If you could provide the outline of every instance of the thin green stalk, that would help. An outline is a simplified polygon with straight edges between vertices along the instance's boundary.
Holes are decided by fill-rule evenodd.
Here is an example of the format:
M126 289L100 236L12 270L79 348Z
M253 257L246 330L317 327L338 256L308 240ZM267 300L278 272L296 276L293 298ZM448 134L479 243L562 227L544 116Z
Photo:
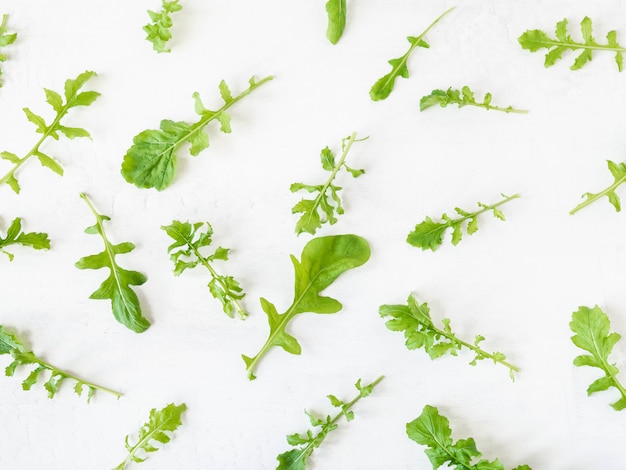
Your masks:
M569 212L571 216L583 208L615 191L618 187L626 181L626 174L616 181L611 185L599 193L593 194L588 193L586 199Z

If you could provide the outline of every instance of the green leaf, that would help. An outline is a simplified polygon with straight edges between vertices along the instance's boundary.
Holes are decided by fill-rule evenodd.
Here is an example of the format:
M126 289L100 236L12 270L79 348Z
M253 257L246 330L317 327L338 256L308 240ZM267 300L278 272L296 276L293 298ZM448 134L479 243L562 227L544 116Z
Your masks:
M438 409L430 405L426 405L419 417L406 424L406 433L409 438L419 444L428 447L425 451L434 469L440 468L446 464L444 468L452 468L453 465L458 470L504 470L504 466L497 459L493 461L481 460L474 464L473 461L483 455L477 449L473 438L458 440L455 444L451 437L452 433L448 419L439 413ZM533 470L526 465L515 467L519 470Z
M158 451L157 443L166 444L171 441L171 433L177 430L182 424L182 415L187 408L185 403L178 405L171 403L159 411L155 408L150 411L149 420L140 429L136 438L137 443L134 446L129 444L130 435L127 436L125 444L128 454L123 462L115 468L122 470L132 461L137 462L142 462L147 459L147 454Z
M610 333L610 321L607 315L597 306L592 308L581 306L577 311L573 313L569 328L576 334L570 338L576 346L590 353L578 356L574 360L574 366L588 366L600 368L606 375L592 383L587 390L589 395L598 391L606 390L612 387L616 388L621 395L621 399L610 405L616 410L626 409L626 390L616 377L619 371L615 365L609 362L609 358L614 346L622 336L616 333Z
M8 19L8 15L3 14L0 23L0 48L5 47L14 43L17 37L17 33L8 33L6 26L6 23ZM6 62L6 56L4 53L0 53L0 62ZM2 74L2 70L0 68L0 78ZM0 89L2 86L2 81L0 81Z
M603 197L607 197L609 201L614 207L617 212L621 212L621 207L620 198L615 191L622 184L626 181L626 163L620 163L618 164L609 160L607 162L609 170L614 179L613 183L603 190L597 193L586 193L583 195L584 201L571 210L570 214L574 214L581 209L602 198Z
M326 4L326 8L328 19L328 24L326 34L329 41L333 44L337 44L345 29L346 21L346 0L328 0Z
M146 40L152 43L153 49L158 53L168 53L172 50L167 47L167 43L172 37L170 30L173 24L170 14L182 10L182 5L178 4L179 0L162 0L162 8L160 12L148 10L148 14L152 22L147 24L143 27L143 31L147 33Z
M122 164L121 172L126 181L142 188L154 188L161 191L171 184L175 175L177 154L181 146L185 143L191 144L190 153L195 156L208 147L210 141L204 129L213 119L220 123L222 132L230 133L230 118L226 111L230 107L264 83L274 78L270 76L257 82L251 79L251 86L233 99L226 91L226 84L220 85L220 94L224 97L229 98L219 110L211 111L204 108L197 93L193 94L196 110L201 116L200 120L192 125L181 121L162 120L158 130L145 130L136 135L133 139L133 145L128 149Z
M92 205L86 195L81 193L81 197L86 202L96 219L96 231L102 237L105 247L103 252L81 258L75 265L78 269L99 269L104 268L109 269L109 275L102 283L98 289L91 294L90 298L94 299L111 300L113 314L117 321L133 331L140 333L144 331L150 326L150 322L143 316L139 300L131 286L143 285L147 279L142 273L121 268L117 263L116 259L117 255L131 252L135 246L131 242L126 242L115 245L109 242L105 232L103 222L110 219L98 213Z
M388 63L392 66L392 70L386 75L376 81L370 90L370 96L373 101L377 101L386 99L394 89L395 81L398 77L409 78L409 71L406 63L411 54L416 47L428 48L429 46L423 39L429 30L437 24L443 17L454 9L454 7L447 10L426 28L418 37L407 37L411 45L408 51L401 57L389 60Z
M109 389L83 380L44 361L35 355L32 351L28 351L25 346L14 333L6 329L4 326L0 325L0 355L4 354L8 354L12 356L14 360L5 371L7 376L13 376L18 366L24 366L37 365L22 383L22 389L26 391L31 389L36 383L41 372L47 371L50 375L50 377L44 386L48 392L48 397L53 398L58 391L60 383L64 380L68 379L76 381L75 391L80 397L83 384L91 390L88 396L88 401L96 390L101 390L112 394L119 398L121 394Z
M287 435L287 443L295 448L276 456L279 463L277 470L305 470L309 457L313 454L314 450L320 446L330 432L338 428L338 423L343 415L347 421L351 421L354 417L354 413L350 410L360 399L369 396L374 388L384 377L380 376L374 382L362 387L360 378L355 385L359 393L356 397L349 402L345 402L332 395L328 396L331 402L334 407L341 407L341 410L333 417L328 416L325 420L320 419L305 411L310 421L312 426L321 428L314 433L314 430L309 430L304 434L295 434Z
M338 162L335 162L335 154L326 146L321 152L321 158L322 168L331 173L325 184L315 185L310 185L299 183L293 183L290 187L290 192L296 192L300 190L305 190L310 193L318 193L314 199L303 199L292 207L292 214L302 214L298 220L295 230L298 235L304 232L314 234L323 224L327 223L331 225L337 222L336 216L344 213L341 200L338 193L342 188L332 184L342 167L356 177L364 173L364 170L355 170L348 167L345 162L348 153L353 143L357 141L355 131L351 136L347 137L342 144L342 154Z
M485 339L478 334L473 344L458 338L451 329L449 320L445 319L442 322L445 327L441 328L436 327L431 318L428 303L419 303L414 296L410 295L407 301L407 305L382 305L379 309L380 316L386 320L386 326L390 331L403 332L407 349L411 350L418 349L424 349L431 359L435 359L447 354L456 355L457 351L465 348L473 352L476 357L469 363L474 366L478 361L486 359L502 365L508 368L510 377L514 379L513 373L520 371L517 367L507 362L504 354L498 352L490 353L482 349L478 344Z
M86 106L91 104L100 94L92 91L79 93L80 90L89 79L96 74L91 71L87 71L78 75L76 79L66 79L64 90L65 104L60 94L44 87L47 101L55 111L56 115L51 124L47 125L43 117L33 112L28 108L23 108L28 120L36 126L36 132L43 135L29 152L21 158L11 152L1 152L0 156L14 165L0 180L0 185L5 184L9 185L17 194L21 191L15 172L31 157L36 156L42 165L62 176L63 170L58 162L44 153L39 149L49 136L58 141L59 132L71 139L78 137L89 137L89 133L85 129L74 127L68 127L62 124L62 120L71 108L78 106Z
M527 111L515 109L511 106L505 107L492 106L491 101L492 97L490 93L486 94L482 103L475 100L474 94L469 87L465 86L461 90L450 88L446 91L438 89L432 91L431 94L423 96L420 100L420 112L437 105L443 108L450 104L455 104L460 108L466 106L471 106L508 113L527 113Z
M293 255L291 257L295 272L294 302L283 314L279 314L273 304L263 299L261 300L263 308L268 317L270 330L268 338L255 357L243 356L249 378L253 379L257 364L267 351L276 346L282 347L293 354L299 354L300 350L296 340L286 332L286 327L293 318L300 313L309 312L324 314L338 312L342 307L341 303L332 298L319 295L329 286L344 272L362 265L370 258L370 247L366 240L356 235L338 235L311 239L305 246L299 262Z
M546 33L540 30L527 30L517 39L522 48L534 52L544 48L548 50L545 57L544 67L549 67L555 64L567 50L580 51L570 70L577 70L582 68L593 59L593 51L607 51L615 52L618 69L621 73L623 66L622 54L626 49L617 43L616 31L609 32L607 36L608 43L604 45L597 43L593 36L592 29L592 20L586 16L581 22L581 28L582 42L574 41L567 31L567 18L556 24L556 38L552 38Z
M458 244L462 238L462 228L467 221L466 231L470 235L478 231L477 218L480 214L491 210L497 218L504 220L504 216L498 207L512 200L521 197L517 194L509 197L504 195L502 200L492 205L486 205L478 202L480 209L471 213L458 208L455 209L457 213L465 214L457 218L451 218L444 213L441 217L442 222L436 222L428 216L423 221L416 225L413 231L408 234L407 241L410 245L426 250L435 251L443 242L443 236L448 228L452 228L453 232L452 241L454 245Z
M224 312L232 318L236 312L242 320L248 315L239 302L245 295L239 283L233 277L219 275L210 262L217 260L228 260L229 249L218 247L212 255L202 255L201 248L211 245L213 230L209 222L198 222L193 224L174 220L170 225L160 227L175 241L168 248L168 253L175 266L174 273L179 274L186 269L202 264L209 272L211 276L211 280L208 285L210 291L214 298L220 301Z
M6 251L6 248L11 245L20 245L38 250L50 248L50 242L46 233L32 232L28 233L22 232L21 218L17 217L12 222L4 238L0 235L0 252L8 256L9 260L13 261L14 255Z

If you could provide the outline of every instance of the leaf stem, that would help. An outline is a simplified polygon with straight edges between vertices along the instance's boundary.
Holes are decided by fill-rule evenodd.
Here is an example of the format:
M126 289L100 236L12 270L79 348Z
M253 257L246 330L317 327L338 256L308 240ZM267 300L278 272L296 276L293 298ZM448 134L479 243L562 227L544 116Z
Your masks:
M598 193L594 194L588 193L586 194L587 198L573 209L569 213L573 215L580 210L585 207L589 205L603 197L613 192L622 184L626 181L626 174L618 179L611 185L602 191Z
M481 203L478 204L483 208L466 216L460 217L455 219L451 219L445 222L448 227L452 227L454 224L463 222L466 220L474 218L484 213L494 209L514 199L522 197L518 194L512 196L508 196L502 195L504 199L492 205L485 205Z
M582 43L573 42L562 42L551 40L549 41L542 41L541 44L545 44L551 47L553 46L562 47L573 50L578 49L599 50L603 50L615 52L626 52L626 48L621 47L617 47L606 45L602 45L598 44L590 45Z

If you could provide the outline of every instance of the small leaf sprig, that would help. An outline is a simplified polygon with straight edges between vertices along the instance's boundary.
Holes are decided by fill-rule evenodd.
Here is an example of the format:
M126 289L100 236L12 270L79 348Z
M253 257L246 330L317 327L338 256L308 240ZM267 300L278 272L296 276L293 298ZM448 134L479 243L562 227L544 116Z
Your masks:
M364 170L351 168L344 162L354 142L359 142L367 139L356 139L356 131L342 140L342 153L339 161L335 162L335 155L328 146L323 149L320 156L323 169L331 173L328 179L324 185L309 185L301 183L293 183L290 187L290 192L296 192L302 190L319 194L313 199L303 199L292 208L292 214L302 213L297 223L295 230L298 235L304 232L315 234L323 223L335 224L337 220L335 213L341 216L344 212L339 192L342 188L333 184L338 172L343 168L355 178L365 174Z
M182 10L183 6L179 4L179 0L162 0L162 6L161 11L157 11L147 10L152 22L147 24L143 27L143 31L147 33L146 40L152 43L154 50L159 53L168 53L172 51L167 47L167 43L172 37L170 30L173 24L170 14Z
M12 222L8 229L5 237L0 236L0 252L8 256L9 261L13 261L14 257L12 253L6 251L5 248L11 245L20 245L32 248L38 250L50 248L50 241L46 233L34 232L24 233L22 230L21 218L17 217Z
M486 339L481 335L476 335L473 343L466 342L458 338L451 328L449 319L442 319L443 328L436 327L431 319L429 306L425 302L420 304L413 295L409 295L407 305L383 305L378 309L381 317L387 319L386 326L391 331L403 332L406 339L406 346L408 350L423 349L433 360L447 354L456 356L458 351L465 348L473 352L475 356L469 364L475 366L480 360L489 360L508 368L510 378L514 381L514 375L520 369L506 361L507 357L501 352L490 353L481 348L480 343Z
M617 212L621 212L621 203L620 198L615 191L622 184L626 181L626 163L617 163L607 160L608 168L614 179L614 182L609 186L598 193L591 193L587 192L582 197L586 199L569 212L573 215L581 209L606 196Z
M86 381L68 372L62 370L42 360L31 351L28 351L26 347L13 332L0 325L0 355L7 354L12 356L13 361L5 370L6 376L13 376L19 366L25 366L36 365L35 369L31 371L27 378L23 381L22 386L23 390L29 390L36 384L41 373L49 372L50 375L44 386L48 393L48 398L53 398L58 391L61 384L64 380L68 379L76 382L74 389L75 393L81 396L85 387L87 391L87 401L90 401L94 393L98 390L112 394L119 398L123 395L122 394L105 387Z
M174 274L177 276L187 269L193 268L201 264L208 270L211 276L211 280L208 285L210 291L214 298L221 302L224 312L233 319L235 311L241 320L245 319L248 314L239 302L245 295L238 281L231 276L226 276L218 274L211 263L220 260L227 261L230 249L219 246L213 254L206 256L201 253L202 249L211 245L213 232L211 225L207 222L188 223L175 220L170 225L160 227L175 241L168 248L170 259L175 263Z
M592 27L592 20L585 16L581 22L581 30L583 42L575 42L568 32L568 23L566 18L556 24L556 39L552 38L546 33L540 30L527 30L517 39L523 49L535 52L544 48L548 50L546 54L544 64L546 68L555 64L562 56L565 51L570 50L574 51L581 50L570 70L576 70L580 69L592 60L593 51L605 51L615 53L615 60L619 71L623 71L623 54L626 49L617 43L617 34L615 30L611 31L607 34L607 44L599 44L593 36Z
M0 48L5 47L14 43L17 37L17 33L8 33L6 23L8 19L8 15L3 14L0 23ZM3 53L0 53L0 62L5 62L7 59L7 55ZM1 78L2 73L2 69L0 69L0 89L3 85Z
M147 454L158 451L159 448L154 445L153 441L165 444L171 441L171 437L168 433L173 432L182 425L182 414L187 408L185 403L178 405L171 403L159 411L155 408L150 411L149 420L139 430L135 445L130 445L130 435L126 435L125 446L128 453L124 461L117 466L114 470L124 470L132 462L141 463L147 459Z
M388 63L392 66L392 70L388 74L377 80L370 90L370 98L374 101L384 100L390 95L394 88L395 81L398 77L409 78L409 70L406 62L416 47L429 48L429 44L424 39L425 35L445 16L452 11L456 7L452 7L444 12L423 31L419 36L415 37L411 36L407 37L408 42L411 44L409 50L401 57L389 60Z
M89 132L84 129L75 127L67 127L61 124L61 120L66 116L70 109L80 106L89 106L100 94L94 91L79 92L85 83L96 74L91 71L87 71L78 75L76 79L66 79L64 90L65 101L56 91L44 89L48 103L52 106L56 114L51 124L47 124L44 118L34 113L28 108L23 108L28 120L37 127L36 132L42 135L40 139L26 155L20 158L16 154L6 151L0 152L0 158L8 161L13 164L13 168L0 179L0 185L7 184L12 188L15 193L20 193L20 188L15 173L19 168L33 156L37 157L41 165L50 169L59 175L63 175L63 168L56 160L41 151L40 147L49 136L58 141L60 133L71 139L79 137L91 138Z
M480 107L489 110L499 111L507 113L527 114L528 110L523 110L515 109L511 106L505 107L491 106L492 97L491 93L486 93L482 103L476 101L473 91L467 86L463 86L461 90L450 88L446 91L439 89L433 90L429 95L423 96L420 100L420 112L437 105L443 108L451 104L457 104L459 108L466 106Z
M346 0L328 0L326 4L326 9L328 21L326 36L329 41L333 44L337 44L344 32L346 24Z
M367 262L370 256L370 248L368 242L360 236L348 234L314 238L305 245L299 262L292 254L291 259L294 266L295 276L294 300L289 308L283 313L279 314L274 304L263 298L260 299L261 305L268 318L270 332L265 343L254 357L242 355L246 368L248 378L252 380L256 378L254 372L260 361L272 347L281 347L288 353L297 355L301 354L301 347L296 338L286 332L286 327L296 315L307 312L326 314L336 313L341 310L342 304L334 298L319 295L342 274Z
M607 390L613 386L620 394L620 399L610 405L617 411L626 409L626 389L617 378L619 371L615 364L609 362L609 357L615 344L620 340L621 336L617 332L610 333L610 321L607 315L597 306L592 308L581 306L577 311L573 313L569 328L576 334L570 338L576 346L590 353L577 356L574 360L574 366L589 366L601 369L605 375L592 383L587 390L588 395L601 391Z
M224 105L216 111L205 108L197 92L192 95L195 101L195 111L200 117L199 121L193 124L182 121L161 120L159 130L144 130L133 138L133 145L128 149L122 164L121 172L126 181L142 188L155 188L160 191L169 186L172 182L175 174L178 148L185 143L191 144L190 154L195 157L203 150L209 147L209 138L204 129L211 121L219 121L221 133L231 133L231 117L226 111L232 106L256 89L274 78L269 76L257 81L253 76L249 81L249 87L237 96L233 97L229 88L224 81L220 82L219 89Z
M435 222L428 216L423 221L416 225L415 229L407 236L407 242L413 246L418 247L425 251L429 249L434 252L443 242L443 236L448 228L452 228L452 243L455 247L462 239L463 233L461 232L466 221L467 223L466 231L468 235L474 234L478 229L478 216L492 210L494 217L505 221L505 217L498 207L512 200L520 197L520 195L507 196L502 194L503 199L495 204L487 205L480 202L477 203L481 209L471 213L457 207L453 210L462 217L452 218L445 213L441 216L442 222Z
M80 196L88 206L96 219L96 224L87 228L84 233L93 234L99 234L104 242L104 251L94 255L82 257L75 265L78 269L96 269L107 268L110 272L109 276L102 283L98 289L91 294L90 299L111 300L113 314L117 321L133 331L139 333L143 332L150 326L150 322L142 315L139 299L131 286L138 286L144 284L147 279L145 275L139 272L123 269L116 262L116 255L130 253L136 246L129 241L114 245L109 241L104 228L104 221L110 220L110 217L98 213L87 196L82 192Z
M454 443L451 437L452 431L448 420L445 416L441 415L436 407L430 405L426 405L419 417L406 424L406 430L407 436L418 444L427 446L425 452L435 470L445 465L445 469L453 467L458 470L504 470L504 466L497 458L492 461L482 459L475 463L475 459L481 458L482 454L477 448L473 438L461 439ZM533 470L527 465L520 465L512 470Z
M295 433L287 436L287 443L296 448L281 454L277 457L279 464L276 470L305 470L307 462L314 450L320 446L329 433L337 429L339 420L344 416L348 422L354 420L354 413L351 408L362 398L368 397L372 392L374 388L385 376L381 376L368 385L361 385L361 378L356 382L355 386L359 393L356 397L349 402L346 402L333 395L327 395L332 406L341 410L334 416L327 415L325 419L314 416L311 412L305 411L309 419L312 426L320 429L315 433L311 430L307 430L306 434Z

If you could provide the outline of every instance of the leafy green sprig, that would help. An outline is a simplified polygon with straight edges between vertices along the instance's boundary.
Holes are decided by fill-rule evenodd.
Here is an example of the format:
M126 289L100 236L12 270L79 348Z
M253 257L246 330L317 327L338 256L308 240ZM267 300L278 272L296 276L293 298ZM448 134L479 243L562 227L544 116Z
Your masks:
M601 369L605 375L592 383L587 390L588 395L614 387L621 395L620 399L611 405L615 410L619 411L626 408L626 389L617 378L619 371L615 364L609 362L609 357L615 344L620 340L621 336L617 332L610 333L610 321L607 315L597 306L592 308L581 306L577 311L573 313L569 328L576 334L571 337L573 343L578 347L590 353L577 356L574 360L574 366L589 366Z
M346 23L346 0L328 0L326 4L326 9L328 20L326 35L329 41L333 44L337 44L345 29Z
M8 256L9 261L13 261L14 257L12 253L6 251L5 248L11 245L20 245L33 248L38 250L50 248L50 241L46 233L34 232L25 233L22 231L21 218L17 217L12 222L4 238L0 237L0 252Z
M277 346L283 348L286 352L297 355L301 354L301 346L295 338L286 332L286 327L296 315L307 312L326 314L336 313L341 310L342 304L335 299L319 295L343 273L364 264L370 258L370 248L367 240L355 235L338 235L314 238L307 243L303 249L300 262L291 254L291 258L295 272L294 302L284 313L279 314L275 306L264 298L260 299L263 310L267 314L270 331L265 343L254 357L242 355L250 381L256 378L254 374L259 362L270 349Z
M466 231L468 235L474 234L478 229L478 216L492 210L494 217L505 221L505 217L498 207L512 200L520 197L520 195L507 196L502 194L503 200L491 205L487 205L480 202L477 203L481 209L471 213L457 207L453 210L461 217L455 218L451 218L445 213L441 215L442 222L435 222L428 215L422 223L417 224L414 230L410 232L407 238L407 242L413 246L434 251L443 243L443 236L448 228L452 228L452 243L455 247L462 239L463 234L462 230L467 221Z
M622 184L626 181L626 163L617 163L607 160L608 168L614 179L614 182L609 186L598 193L585 193L582 197L586 199L569 212L570 214L574 214L583 208L606 196L617 212L621 212L621 203L620 198L615 191Z
M293 183L290 187L290 192L296 192L302 190L319 194L313 199L303 199L292 208L292 213L302 213L297 223L295 230L298 235L304 232L315 234L317 230L324 223L335 224L337 220L335 214L343 214L344 210L339 192L342 188L333 184L338 172L343 168L355 178L365 174L364 170L351 168L344 162L354 142L358 142L366 139L356 139L356 131L349 136L342 140L342 153L339 161L335 162L335 154L327 146L321 152L321 161L323 169L330 172L329 178L324 185L309 185L301 183Z
M30 390L37 382L41 373L50 373L48 380L43 384L48 393L48 398L53 398L58 391L61 384L64 380L68 379L76 382L74 389L75 393L81 396L86 387L87 393L87 401L89 402L94 393L98 390L112 394L119 398L122 394L105 387L86 381L68 372L62 370L44 361L35 355L32 351L28 351L26 347L17 337L14 333L6 329L0 324L0 355L7 354L12 356L13 361L5 370L6 376L13 376L19 366L27 366L34 365L36 366L22 383L23 390Z
M490 461L483 459L475 461L483 455L477 448L473 438L461 439L454 443L451 437L452 433L448 419L440 414L437 408L426 404L420 416L406 425L406 432L409 438L419 444L427 446L426 453L434 469L438 469L445 465L445 469L453 467L458 470L505 470L503 464L497 459ZM512 470L533 470L527 465L520 465Z
M159 53L169 52L172 50L167 47L167 43L172 37L170 30L173 24L170 14L182 10L183 6L179 4L179 0L162 0L162 7L160 12L148 10L148 13L152 22L147 24L143 27L143 31L147 33L146 40L152 43L154 50Z
M428 303L420 303L410 294L406 305L383 305L378 309L381 317L387 319L386 326L391 331L403 332L406 339L406 346L408 350L423 349L433 360L447 354L456 356L458 351L464 348L470 350L475 355L469 365L475 366L480 360L489 360L508 368L510 377L514 381L514 373L519 372L519 368L506 361L507 357L501 352L490 353L481 348L480 343L486 339L481 335L476 335L473 344L458 338L451 328L449 319L442 319L443 328L436 327L431 318Z
M276 470L305 470L307 462L314 450L320 446L329 433L337 429L339 420L344 416L348 422L354 420L354 413L351 408L362 398L369 396L372 392L374 388L384 377L380 376L373 382L367 385L361 385L361 378L356 382L355 386L359 393L355 398L348 402L342 400L333 395L327 395L332 406L341 410L332 417L329 414L325 419L317 417L305 410L305 412L314 428L319 428L315 434L313 430L307 430L306 434L295 433L287 436L287 442L292 446L296 448L281 454L277 457L279 464Z
M212 111L204 107L197 92L192 95L195 101L195 111L200 117L199 121L193 124L181 121L162 120L158 130L146 130L133 137L133 144L126 153L122 166L121 172L126 181L142 188L155 188L160 191L167 187L171 184L175 174L177 153L180 147L187 142L191 145L190 152L192 156L196 156L203 150L209 147L209 138L204 129L211 121L219 121L222 133L231 133L231 117L226 111L232 106L256 89L274 77L268 76L257 82L253 76L249 81L249 87L237 96L233 97L230 90L224 81L220 82L219 89L224 105L216 111Z
M34 113L29 108L23 108L28 120L37 127L36 132L42 134L41 138L27 154L21 158L14 154L6 151L0 152L0 158L8 161L13 164L13 168L0 179L0 184L7 184L17 193L21 192L15 173L24 163L34 156L38 159L42 166L47 167L59 175L63 176L63 168L56 160L41 151L40 147L49 136L58 141L60 133L71 139L78 137L85 137L90 138L89 132L84 129L75 127L67 127L61 124L61 120L72 108L80 106L89 106L100 94L94 91L79 92L83 86L95 73L87 70L75 79L68 79L65 83L64 91L65 101L56 91L44 89L48 103L52 106L56 114L51 124L47 124L44 118Z
M5 47L14 43L17 37L17 33L8 33L6 23L8 19L8 15L3 14L0 23L0 48ZM0 53L0 62L5 62L7 59L7 55L3 53ZM0 89L3 85L2 80L0 79ZM1 77L2 73L2 69L0 69L0 77Z
M548 50L544 64L546 68L555 64L567 50L581 50L570 70L578 70L592 60L593 51L605 51L615 53L615 60L619 71L623 71L623 54L626 49L617 43L617 34L615 30L611 31L607 34L607 44L599 44L593 36L592 27L592 20L585 16L581 23L581 30L583 42L574 42L568 31L566 18L556 24L556 38L552 38L542 30L527 30L517 39L523 49L535 52L544 48Z
M165 444L171 441L170 432L174 432L178 427L182 425L182 414L187 408L185 402L178 406L172 403L160 410L154 409L150 410L149 420L139 430L135 445L130 445L130 435L126 435L125 446L128 453L124 461L117 466L114 470L124 470L132 462L141 463L147 459L147 454L156 452L159 448L154 445L157 442Z
M212 242L213 229L208 222L198 222L193 224L174 220L170 225L160 227L175 241L168 248L168 252L175 265L174 274L178 276L187 269L202 265L208 270L211 276L211 280L208 285L210 291L214 298L218 299L222 304L224 313L233 319L235 311L242 320L248 315L239 302L245 295L238 281L231 276L226 276L218 274L211 263L220 260L227 261L230 249L219 247L210 255L204 255L200 252L204 247L208 247Z
M133 331L139 333L143 332L150 326L150 322L142 315L139 299L131 287L144 284L148 278L140 272L127 270L119 266L116 261L116 255L131 252L136 246L129 241L114 245L109 241L104 228L104 221L110 220L110 217L98 213L85 194L81 192L80 197L85 201L96 219L96 224L87 228L84 233L93 234L99 234L104 242L104 251L97 254L81 258L75 265L78 269L96 269L107 268L110 272L109 276L102 283L98 289L91 294L90 299L111 300L113 314L117 321Z
M430 94L425 96L420 99L420 112L437 105L443 108L451 104L457 104L459 108L466 106L480 107L488 110L492 110L510 113L526 114L529 111L516 109L511 106L506 107L492 106L491 103L492 97L491 93L486 93L482 103L476 101L473 91L467 86L463 86L461 90L450 88L446 91L439 89L433 90Z
M415 37L411 36L407 37L408 42L411 44L409 50L401 57L389 60L388 63L392 66L392 70L386 75L375 82L370 91L370 96L373 101L377 101L386 99L394 89L395 81L398 77L409 78L409 71L406 62L416 47L429 48L429 44L424 39L425 35L446 15L452 11L454 6L443 13L422 32L419 36Z

